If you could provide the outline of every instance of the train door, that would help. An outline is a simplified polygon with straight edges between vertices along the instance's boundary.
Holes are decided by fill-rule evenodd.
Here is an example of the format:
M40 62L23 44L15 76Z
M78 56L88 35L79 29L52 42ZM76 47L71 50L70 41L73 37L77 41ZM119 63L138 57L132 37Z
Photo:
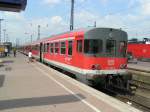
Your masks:
M72 59L73 55L73 42L74 44L73 40L68 40L66 44L67 49L65 50L67 50L67 54L65 58L65 62L70 65L71 63L72 65L72 61L73 57Z
M74 57L73 60L74 58L73 64L74 62L74 67L75 65L78 69L79 67L82 72L82 69L84 66L83 49L84 41L83 36L77 36L75 41L75 45L74 48L75 46L74 50L75 54L74 52ZM81 76L80 71L76 71L76 78L81 81L85 83L87 83L86 75L82 75Z
M43 48L43 43L40 43L40 62L42 62L43 56L43 52L42 54Z
M75 54L75 62L76 66L80 67L83 66L83 42L84 44L83 39L83 37L77 37L76 44L75 48L76 46L75 51L76 51ZM80 61L81 59L82 61Z

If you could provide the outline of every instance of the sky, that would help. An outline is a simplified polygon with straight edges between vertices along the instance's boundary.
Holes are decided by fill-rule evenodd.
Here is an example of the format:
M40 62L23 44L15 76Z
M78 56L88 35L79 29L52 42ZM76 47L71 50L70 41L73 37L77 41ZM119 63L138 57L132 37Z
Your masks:
M75 0L75 10L74 27L75 29L82 28L93 27L95 20L97 24L97 27L101 27L120 28L128 33L128 35L129 39L134 38L143 39L141 38L148 37L149 39L150 33L150 0ZM37 39L38 33L38 25L42 26L41 27L41 38L49 37L51 35L61 33L69 30L70 18L70 14L71 0L28 0L27 6L25 10L19 13L13 12L9 12L1 11L0 14L0 18L3 18L4 20L2 23L2 29L6 29L6 33L9 40L15 43L17 39L18 40L20 44L26 43L31 41L31 35L33 35L33 41ZM2 30L2 40L3 40L4 34Z

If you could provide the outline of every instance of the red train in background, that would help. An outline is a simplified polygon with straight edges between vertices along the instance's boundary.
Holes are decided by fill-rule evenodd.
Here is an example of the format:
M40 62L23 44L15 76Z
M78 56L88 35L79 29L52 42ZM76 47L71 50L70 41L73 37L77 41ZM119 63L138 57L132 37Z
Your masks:
M22 48L23 52L27 54L32 49L33 57L40 61L73 73L75 76L77 78L83 82L90 85L95 85L99 84L105 87L116 88L129 91L131 88L130 89L129 83L131 79L131 75L128 74L126 70L127 64L127 57L126 53L127 47L127 33L119 29L105 28L92 28L88 29L81 29L63 33L58 35L54 35L48 38L39 40L27 45L23 46Z
M133 39L129 40L128 45L128 50L127 50L129 57L138 59L139 60L145 60L149 61L150 59L150 39L146 38L144 38L143 41L138 41L137 39Z

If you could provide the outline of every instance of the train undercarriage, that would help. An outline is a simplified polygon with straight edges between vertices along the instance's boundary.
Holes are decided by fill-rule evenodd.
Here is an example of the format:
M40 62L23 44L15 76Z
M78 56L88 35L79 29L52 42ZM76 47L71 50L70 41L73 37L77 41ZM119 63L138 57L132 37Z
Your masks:
M93 86L94 86L109 90L113 92L116 92L126 94L134 94L136 90L136 86L132 83L132 75L130 74L123 75L115 74L109 74L107 75L98 75L94 76L92 80L90 78L88 81L92 87Z

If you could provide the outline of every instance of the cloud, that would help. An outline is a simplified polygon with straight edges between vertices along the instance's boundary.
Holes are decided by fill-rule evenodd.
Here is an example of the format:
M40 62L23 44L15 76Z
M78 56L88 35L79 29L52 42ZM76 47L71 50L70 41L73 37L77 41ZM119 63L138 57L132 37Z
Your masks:
M87 10L86 12L83 8L83 10L79 11L81 12L75 13L75 27L78 28L84 27L93 26L94 22L99 19L97 18L100 18L100 15L88 12Z
M44 0L41 2L44 2L44 4L47 4L51 6L53 5L57 5L65 2L66 3L71 3L71 0ZM78 3L82 3L88 1L86 0L76 0L73 2Z
M131 9L125 13L117 13L104 15L103 13L94 11L96 12L95 13L85 10L84 8L77 12L75 10L75 19L74 24L76 29L79 28L86 28L89 26L93 26L95 21L97 22L97 27L104 27L121 28L129 33L129 38L131 38L137 34L138 33L144 34L143 33L144 31L145 35L148 31L150 24L149 17L150 19L150 1L148 0L127 0L130 1L127 7ZM22 13L4 12L3 15L5 19L6 22L7 20L6 27L8 32L11 39L11 40L15 40L15 38L19 38L23 41L30 41L30 35L32 32L33 34L33 39L36 40L37 38L38 25L41 25L41 38L43 38L53 34L57 34L69 30L69 20L70 14L62 14L65 16L61 16L56 13L49 17L38 16L40 17L31 18L24 16L24 13ZM50 5L56 5L61 3L64 2L69 4L71 0L43 0L45 4ZM88 0L75 0L78 3L85 2ZM104 3L108 3L109 1L107 0L98 0ZM66 19L65 15L67 15L69 19ZM28 35L23 34L26 32L29 33ZM138 11L134 13L133 9L134 10ZM138 37L142 39L142 36ZM136 10L135 7L134 7L136 4ZM109 3L108 5L110 8ZM3 21L2 24L4 24Z
M128 8L130 8L134 6L136 5L134 4L136 4L140 1L138 0L128 0Z
M150 15L150 0L140 0L141 6L141 13L145 15Z
M118 28L122 28L126 26L125 24L127 19L123 18L125 17L120 14L116 14L112 15L111 14L105 15L103 15L95 13L91 13L87 11L84 10L84 9L79 12L75 14L75 26L78 28L82 27L86 28L87 27L94 26L94 22L96 21L97 25L97 27L107 27Z
M97 25L97 27L106 27L117 28L117 29L121 28L127 32L129 36L129 38L135 37L137 34L137 32L141 33L146 32L144 33L148 32L149 26L150 26L150 22L149 19L145 19L146 17L150 17L148 16L141 16L140 14L126 13L128 14L120 13L104 15L96 13L91 13L83 9L81 10L75 14L75 24L76 28L87 28L88 26L92 26L94 25L94 21L96 21ZM137 38L142 38L146 35L141 36L141 35Z
M61 16L55 15L57 16L47 17L43 17L30 20L26 26L28 27L26 27L26 31L28 34L32 34L33 35L33 39L36 40L37 38L38 25L42 26L41 27L41 38L44 38L54 34L63 33L61 32L68 31L66 30L70 27L69 26Z
M9 19L9 21L15 21L13 20L17 21L21 21L25 19L23 13L9 12L4 12L3 15L4 17Z
M41 38L47 37L53 34L55 34L63 32L68 30L69 28L69 26L62 17L57 15L55 16L48 17L30 18L25 17L23 13L15 13L5 12L0 15L5 19L2 23L2 29L6 29L7 30L6 32L8 35L10 40L14 43L15 43L17 37L18 38L20 39L20 43L29 42L30 42L31 39L30 38L31 34L33 36L33 40L35 40L37 39L38 31L38 25L41 25ZM2 34L2 40L3 38L3 32Z
M53 16L53 18L52 16L50 20L51 24L58 24L62 22L62 17L58 16Z
M44 0L44 3L49 5L53 5L57 4L61 2L61 0Z
M6 29L6 34L8 34L9 40L13 41L13 43L16 39L17 38L23 37L22 36L24 29L24 28L26 25L24 24L26 20L23 13L8 12L4 12L0 14L2 19L3 17L4 19L4 21L2 23L2 29ZM4 35L2 32L2 40L4 40Z
M88 0L75 0L78 2L86 2Z
M106 5L108 2L108 0L100 0L100 2L104 5Z
M99 0L103 3L109 2L108 1L108 0Z

